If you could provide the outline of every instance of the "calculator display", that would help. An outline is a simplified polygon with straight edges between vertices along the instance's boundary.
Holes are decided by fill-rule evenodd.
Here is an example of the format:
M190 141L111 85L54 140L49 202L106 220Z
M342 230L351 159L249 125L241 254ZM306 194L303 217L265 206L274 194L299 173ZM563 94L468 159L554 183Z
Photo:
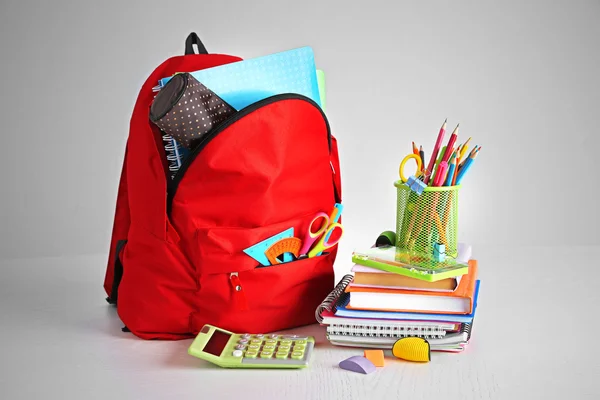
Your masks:
M209 340L206 344L203 350L208 353L216 356L220 356L223 350L227 344L232 335L219 330L215 330L213 334Z

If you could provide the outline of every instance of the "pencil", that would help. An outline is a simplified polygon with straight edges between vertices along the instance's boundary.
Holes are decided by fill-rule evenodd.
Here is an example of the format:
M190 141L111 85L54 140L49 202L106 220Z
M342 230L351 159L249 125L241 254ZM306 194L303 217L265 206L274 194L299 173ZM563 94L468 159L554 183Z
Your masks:
M460 159L463 159L468 148L469 142L470 142L472 138L470 136L469 139L462 145L462 149L460 155Z
M425 156L423 148L423 147L421 144L419 152L420 158L422 162L422 172L425 168Z
M445 133L447 122L447 118L440 129L434 148L432 152L431 156L426 172L425 181L424 179L425 184L428 184L434 166L438 155L438 153L442 144Z
M457 124L457 125L450 137L449 141L446 147L446 151L442 159L442 161L448 161L451 154L450 155L450 150L453 149L455 143L457 139L457 133L459 129L459 124Z
M412 143L413 153L413 154L418 155L419 155L419 151L416 145L415 144L414 140Z
M456 178L458 174L458 171L460 163L462 158L463 150L463 145L459 145L457 149L457 156L455 160L455 165L454 174L451 181L450 186L455 186L456 182Z

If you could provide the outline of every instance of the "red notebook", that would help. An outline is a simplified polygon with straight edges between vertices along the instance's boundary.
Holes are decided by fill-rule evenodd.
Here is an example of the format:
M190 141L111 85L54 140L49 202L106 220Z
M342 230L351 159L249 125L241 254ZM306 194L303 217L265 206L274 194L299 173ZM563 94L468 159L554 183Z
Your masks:
M473 303L477 273L477 260L469 260L469 273L462 278L458 286L454 292L435 292L415 290L391 289L349 286L345 290L351 294L347 308L352 309L385 311L433 313L446 314L471 314L473 307Z

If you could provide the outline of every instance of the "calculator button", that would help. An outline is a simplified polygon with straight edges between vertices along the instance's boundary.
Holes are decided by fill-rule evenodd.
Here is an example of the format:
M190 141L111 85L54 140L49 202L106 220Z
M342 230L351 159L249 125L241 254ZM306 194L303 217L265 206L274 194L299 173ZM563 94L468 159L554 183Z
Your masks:
M258 350L260 349L260 345L255 344L251 344L248 346L248 350Z
M271 339L267 339L266 341L265 339L265 344L273 345L277 343L277 340Z
M252 344L261 344L262 342L262 340L260 339L253 339L249 342Z
M308 339L308 337L304 337L297 335L285 335L281 337L284 339L300 340L304 340Z
M287 358L288 354L288 352L286 351L283 352L279 351L276 354L276 358L280 359L284 359Z
M235 346L235 349L240 350L244 350L246 347L246 345L244 344L239 344Z
M241 350L234 350L232 354L234 358L235 357L242 357L243 353Z
M264 336L264 334L256 334L255 337L258 338L263 338Z
M305 340L296 340L295 343L297 345L306 345L307 341Z
M247 358L256 358L258 354L257 351L253 350L247 350L245 356Z
M306 346L304 345L295 345L293 349L293 351L304 351Z
M282 340L279 342L283 345L291 345L292 343L292 341L288 339L283 339L285 340Z
M279 350L284 351L288 351L290 350L290 346L288 345L280 345L279 348Z
M270 334L269 337L271 339L277 339L278 337L278 335L276 334Z
M294 351L293 353L292 351L291 357L294 359L302 359L304 354L304 352L300 351Z
M246 339L248 339L252 336L250 334L246 333L242 335L241 334L241 338Z
M262 351L260 355L261 358L271 358L273 354L273 352L271 351Z
M265 345L263 348L263 350L273 351L275 350L275 346L273 345Z
M240 339L238 342L238 344L246 344L248 343L248 339Z

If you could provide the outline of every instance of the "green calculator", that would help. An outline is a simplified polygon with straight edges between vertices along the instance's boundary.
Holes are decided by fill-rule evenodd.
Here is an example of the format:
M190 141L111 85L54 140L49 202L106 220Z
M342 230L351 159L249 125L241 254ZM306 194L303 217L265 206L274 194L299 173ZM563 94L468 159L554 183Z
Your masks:
M202 329L188 349L188 354L210 362L222 367L231 368L305 368L309 363L314 347L314 337L297 335L259 334L237 334L206 324Z

